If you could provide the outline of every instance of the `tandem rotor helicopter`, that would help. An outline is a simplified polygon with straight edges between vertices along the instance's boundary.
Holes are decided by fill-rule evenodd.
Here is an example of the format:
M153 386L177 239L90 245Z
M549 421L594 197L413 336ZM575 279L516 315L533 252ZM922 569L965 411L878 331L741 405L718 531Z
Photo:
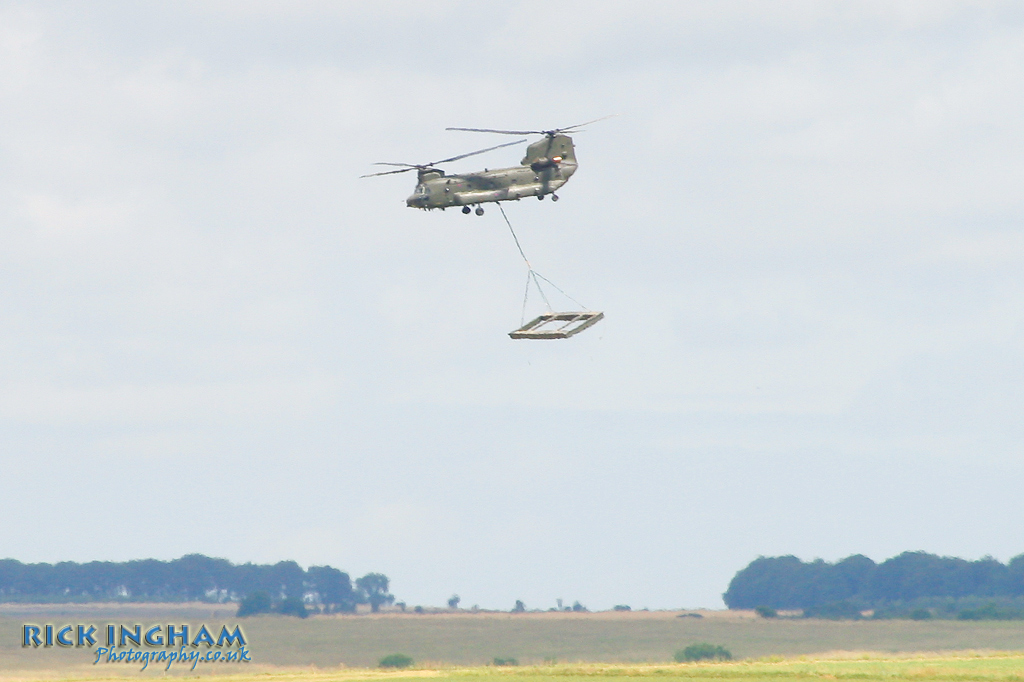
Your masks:
M563 186L578 168L572 138L566 133L574 133L583 127L611 117L607 116L588 122L551 130L504 130L450 127L445 130L491 133L522 136L542 133L545 137L529 145L519 166L448 175L436 166L524 142L526 138L425 164L389 163L377 163L373 165L394 166L399 169L369 174L360 177L372 177L417 171L417 183L414 193L405 201L408 207L430 210L461 206L463 213L468 214L475 205L477 215L484 215L483 203L517 200L534 195L540 200L550 194L554 202L560 198L554 193Z
M554 193L567 182L578 168L573 142L568 133L574 133L583 127L611 117L607 116L584 123L551 130L505 130L470 128L447 128L447 130L491 133L520 136L538 134L545 137L529 145L519 166L448 175L436 166L525 142L526 138L424 164L392 163L377 163L373 165L393 166L398 169L369 174L360 177L373 177L417 171L417 183L414 193L405 201L408 207L427 210L460 207L465 215L474 210L479 217L485 213L482 204L496 202L527 267L527 279L520 327L508 334L512 339L557 339L568 338L594 325L604 317L603 312L589 310L573 299L555 284L533 269L500 202L534 196L541 201L549 194L555 202L559 197ZM541 286L541 279L583 309L570 312L555 312ZM525 316L531 285L535 287L549 310L526 323Z

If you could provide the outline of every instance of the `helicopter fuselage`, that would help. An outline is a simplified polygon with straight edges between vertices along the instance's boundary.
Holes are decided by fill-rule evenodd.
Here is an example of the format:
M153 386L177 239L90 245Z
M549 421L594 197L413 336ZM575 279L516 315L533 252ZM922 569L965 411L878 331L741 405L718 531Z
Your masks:
M483 203L516 200L526 197L543 197L556 191L576 172L577 165L571 139L564 135L558 135L549 140L542 140L530 146L520 166L462 174L448 175L438 168L423 168L419 170L416 191L405 201L410 208L429 209L477 205Z

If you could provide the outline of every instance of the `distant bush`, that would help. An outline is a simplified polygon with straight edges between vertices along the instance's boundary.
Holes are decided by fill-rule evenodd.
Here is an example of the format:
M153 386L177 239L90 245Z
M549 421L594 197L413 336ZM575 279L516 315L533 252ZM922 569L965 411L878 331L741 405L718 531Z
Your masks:
M414 612L418 614L423 614L424 610L422 606L418 605L414 607Z
M703 660L732 660L731 652L720 645L716 645L708 643L696 643L675 652L674 657L675 661L680 662L689 662Z
M957 620L1004 620L1019 619L1022 615L1015 613L998 609L995 603L989 603L975 609L964 609L957 614Z
M495 657L493 660L493 664L496 666L518 666L518 659L511 657L507 658L503 658Z
M809 618L818 618L834 620L856 620L861 618L861 608L857 605L847 601L841 601L837 602L811 607L804 610L804 617Z
M236 616L241 618L261 614L270 613L272 609L272 601L270 595L265 591L257 591L248 595L241 600Z
M969 621L986 620L984 612L980 609L975 610L969 609L960 612L957 616L957 620Z
M677 615L677 618L695 618L699 619L703 618L703 615L699 613L687 612L689 613L681 613Z
M308 617L309 613L303 600L297 597L286 598L276 604L272 600L270 595L265 591L256 591L244 598L240 603L236 616L244 617L262 614L275 613L303 618Z
M459 604L461 600L460 596L458 594L454 594L447 600L448 607L452 609L457 609Z
M621 604L619 605L615 605L613 608L614 611L631 611L631 607L628 605Z
M758 616L768 619L772 618L776 618L778 615L777 611L773 608L769 606L762 605L755 608L755 612L756 612Z
M965 620L981 619L1010 620L1024 619L1024 597L1003 597L995 596L981 598L968 596L952 598L923 598L901 602L895 602L874 606L873 619L915 619L914 613L922 610L930 612L932 620L957 620L962 612L967 612Z
M521 600L516 600L515 604L511 612L517 613L521 613L526 611L525 603Z
M913 620L928 620L933 618L933 614L930 610L923 608L913 610L910 614L910 618Z
M585 612L589 610L578 601L575 601L571 608L573 612Z
M379 667L388 668L403 668L410 667L414 662L412 658L404 654L396 653L381 658L379 662Z
M287 615L294 616L305 619L308 615L305 604L301 598L297 597L288 597L280 602L275 611L282 615Z

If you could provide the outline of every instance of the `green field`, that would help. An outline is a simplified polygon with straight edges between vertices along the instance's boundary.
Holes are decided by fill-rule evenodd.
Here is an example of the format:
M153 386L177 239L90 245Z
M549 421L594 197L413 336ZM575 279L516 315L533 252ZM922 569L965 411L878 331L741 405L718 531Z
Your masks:
M661 680L719 680L741 682L805 682L839 680L851 680L859 682L922 682L933 680L948 682L1018 682L1024 678L1024 653L960 652L955 654L880 655L864 654L826 657L770 658L739 662L669 664L564 664L512 667L477 666L473 667L422 667L392 672L369 669L284 669L268 670L262 667L217 678L226 682L353 682L364 680L388 682L421 682L426 678L440 682L566 682L599 678L606 682L635 682L639 677ZM81 680L85 682L100 680L137 680L141 675L137 673L92 670L68 672L45 671L0 675L4 680Z
M0 606L0 678L133 675L134 667L126 664L92 665L94 655L87 649L37 649L21 647L21 624L123 623L211 625L242 623L252 654L253 664L199 667L193 674L225 674L243 670L270 674L283 669L304 668L308 672L373 667L383 655L400 652L413 657L418 668L444 669L443 676L469 677L487 675L539 678L572 676L795 677L849 677L859 679L913 677L928 667L919 658L895 660L894 655L925 651L1024 651L1024 621L831 621L796 619L765 620L746 614L707 611L704 618L680 617L677 612L391 614L314 617L304 620L273 615L236 621L234 606L185 605L104 605ZM940 657L943 679L1009 679L1022 672L1020 656ZM725 645L741 663L706 666L663 666L677 649L702 641ZM766 662L766 657L825 656L850 658L837 652L869 652L886 660L826 662ZM454 665L482 666L496 658L516 658L522 665L516 668L449 668ZM842 668L834 673L822 672L831 664ZM154 666L143 675L164 674ZM578 667L582 663L603 663L598 667ZM417 676L439 674L422 669Z

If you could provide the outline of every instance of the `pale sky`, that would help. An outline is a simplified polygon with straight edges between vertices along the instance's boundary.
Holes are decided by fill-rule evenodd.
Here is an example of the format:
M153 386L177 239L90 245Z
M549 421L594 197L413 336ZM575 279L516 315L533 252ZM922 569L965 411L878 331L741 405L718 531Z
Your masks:
M452 2L0 2L0 514L0 555L25 561L167 559L194 552L243 561L334 565L354 575L383 571L406 603L438 605L457 592L464 606L548 608L559 598L597 608L719 607L730 577L759 554L835 559L859 552L880 561L907 549L1005 560L1024 551L1024 225L1024 6L1016 2ZM511 341L506 334L519 325L525 268L495 207L482 216L406 208L411 174L359 180L378 161L421 163L508 141L505 137L444 131L447 126L545 129L610 115L575 137L580 168L555 203L523 200L506 209L535 268L607 319L569 341ZM508 148L448 165L451 173L517 164L523 149Z

